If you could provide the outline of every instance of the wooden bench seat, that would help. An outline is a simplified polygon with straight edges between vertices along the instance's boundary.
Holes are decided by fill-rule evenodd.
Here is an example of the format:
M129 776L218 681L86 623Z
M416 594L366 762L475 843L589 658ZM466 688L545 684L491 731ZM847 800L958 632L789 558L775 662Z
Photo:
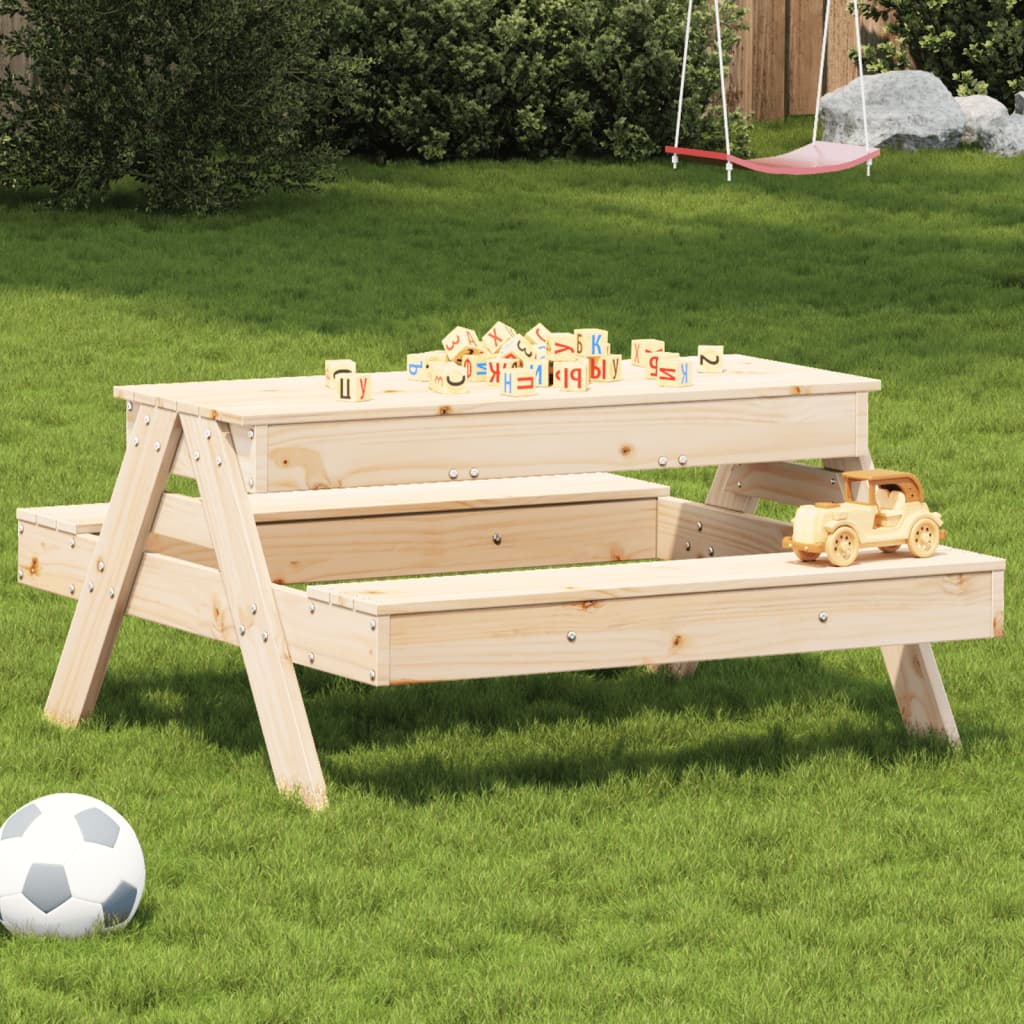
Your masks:
M605 562L656 557L658 541L658 499L669 494L667 486L608 473L560 475L253 494L249 499L272 580L285 583L511 568L544 564ZM203 507L198 499L167 493L162 498L146 551L167 554L212 567L216 564ZM107 511L106 503L18 509L18 521L70 534L98 534Z
M375 622L377 680L397 683L585 669L928 642L998 636L1002 633L1004 561L943 546L931 559L867 552L852 566L839 570L825 563L805 564L786 553L579 567L314 586L307 591L312 600L367 617Z

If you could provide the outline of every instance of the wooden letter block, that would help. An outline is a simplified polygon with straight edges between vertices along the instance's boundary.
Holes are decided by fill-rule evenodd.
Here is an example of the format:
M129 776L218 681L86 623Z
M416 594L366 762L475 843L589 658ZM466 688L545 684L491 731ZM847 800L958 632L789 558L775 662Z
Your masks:
M431 391L445 394L456 393L468 390L468 381L464 364L445 361L439 361L429 364L429 386Z
M674 352L654 351L646 356L644 365L645 377L651 380L657 380L659 373L659 367L662 360L669 359L677 359L681 358L680 354Z
M562 361L553 364L553 382L556 387L569 391L588 391L590 375L589 360L579 359L572 362Z
M576 337L574 333L564 332L551 332L549 336L548 348L549 358L553 361L574 360L578 358L576 346Z
M515 334L504 343L501 350L502 354L511 355L520 365L524 365L529 361L535 358L537 354L537 345L527 337Z
M585 328L575 330L577 356L584 358L589 358L611 354L608 332L603 329Z
M524 366L524 368L533 374L535 381L535 386L538 388L549 386L550 378L549 361L545 358L537 358L529 360Z
M467 358L463 361L467 371L467 376L470 381L476 383L485 383L489 382L490 376L490 361L487 356L481 354L477 354Z
M512 367L504 371L502 377L502 393L511 396L521 396L536 393L536 377L528 368Z
M332 389L335 397L342 401L351 402L362 402L371 399L371 375L367 373L360 373L340 372L332 379Z
M544 346L550 349L550 341L551 333L542 323L538 323L524 336L526 340L531 346L536 354L539 346Z
M699 345L698 350L699 372L724 372L724 345Z
M499 353L503 346L516 332L513 328L500 321L494 324L483 336L479 341L480 350L485 354L492 355Z
M407 354L407 375L409 379L427 384L429 380L428 374L430 363L439 362L446 360L446 353L442 350L434 350L427 352Z
M333 387L333 381L336 375L344 373L354 374L356 371L356 361L349 359L337 359L333 360L325 360L325 386L329 387Z
M442 340L441 345L449 359L455 361L470 352L479 350L480 343L475 331L458 325Z
M590 357L590 381L595 382L606 382L617 381L621 379L622 358L617 354Z
M658 363L658 372L657 381L659 385L669 387L683 387L692 386L695 381L697 361L695 357L677 357L667 354L663 354Z
M646 366L646 356L653 352L665 350L665 342L657 339L635 339L631 341L631 361L633 365L642 366Z
M487 367L487 375L484 379L488 385L502 386L502 379L504 372L518 365L515 361L509 358L504 358L496 356L492 356L487 359L486 365Z

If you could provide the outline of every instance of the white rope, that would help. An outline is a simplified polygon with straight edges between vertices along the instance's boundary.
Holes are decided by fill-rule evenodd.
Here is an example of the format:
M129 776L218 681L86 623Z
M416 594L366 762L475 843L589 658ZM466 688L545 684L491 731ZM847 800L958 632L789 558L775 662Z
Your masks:
M855 33L861 96L862 114L865 137L865 151L869 152L871 148L869 134L866 100L866 89L863 64L860 25L860 17L858 3L854 2ZM868 160L866 166L866 174L870 177L872 160Z
M684 46L678 102L674 147L679 147L685 83L691 27L693 0L689 0L685 27ZM679 159L678 153L672 155L672 164L674 169L678 167Z
M817 141L820 109L824 85L825 66L830 17L830 0L826 0L823 31L820 58L819 77L812 137L812 143Z
M731 157L731 152L725 79L722 34L721 29L719 0L714 0L714 7L721 92L726 153L727 158ZM731 175L733 168L731 159L727 159L726 163L727 181L731 181Z

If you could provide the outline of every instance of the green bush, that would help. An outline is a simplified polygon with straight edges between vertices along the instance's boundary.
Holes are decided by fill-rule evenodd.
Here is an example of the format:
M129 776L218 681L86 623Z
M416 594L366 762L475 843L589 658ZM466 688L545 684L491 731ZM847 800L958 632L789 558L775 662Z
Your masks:
M952 91L964 94L986 92L1011 106L1014 92L1024 87L1024 0L868 0L865 13L875 21L889 17L889 39L867 49L867 67L868 71L881 71L908 66L908 54L916 67L937 75Z
M330 38L332 50L344 44L347 59L364 61L364 72L337 102L330 120L331 139L340 147L384 156L416 156L428 160L485 156L603 156L634 160L656 154L673 136L686 8L685 0L335 0ZM695 5L682 141L692 145L720 145L722 133L720 108L710 109L719 94L717 57L711 47L713 23L707 4ZM742 12L732 0L722 4L725 47L731 55L742 27ZM731 126L736 152L745 152L749 142L749 120L735 114Z
M321 5L313 0L292 0L287 5L265 0L124 0L116 5L90 0L0 0L0 14L24 14L24 26L0 41L9 56L23 52L31 60L31 80L18 80L9 70L0 82L0 185L11 188L45 187L63 207L84 207L103 197L114 181L128 174L144 184L147 208L206 213L227 206L272 186L303 187L318 178L327 152L320 140L322 113L348 68L344 49L326 60L322 51L325 23Z

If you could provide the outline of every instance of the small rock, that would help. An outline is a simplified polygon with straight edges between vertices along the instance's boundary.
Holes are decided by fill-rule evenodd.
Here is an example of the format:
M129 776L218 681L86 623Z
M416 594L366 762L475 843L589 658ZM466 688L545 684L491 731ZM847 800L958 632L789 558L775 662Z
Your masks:
M982 128L979 134L979 138L982 147L986 152L1009 157L1018 156L1024 154L1024 114L1014 114L997 123L990 128Z
M965 115L965 127L962 139L962 144L971 144L977 142L983 130L987 130L1008 119L1010 115L1005 106L995 98L985 95L960 96L953 99Z
M866 76L864 80L870 141L874 147L886 146L911 150L926 148L954 148L960 144L965 125L965 115L945 85L934 75L917 69ZM822 138L826 141L864 144L864 132L859 78L822 98L821 110Z
M1024 91L1015 93L1014 109L1014 113L1019 114L1024 114Z

